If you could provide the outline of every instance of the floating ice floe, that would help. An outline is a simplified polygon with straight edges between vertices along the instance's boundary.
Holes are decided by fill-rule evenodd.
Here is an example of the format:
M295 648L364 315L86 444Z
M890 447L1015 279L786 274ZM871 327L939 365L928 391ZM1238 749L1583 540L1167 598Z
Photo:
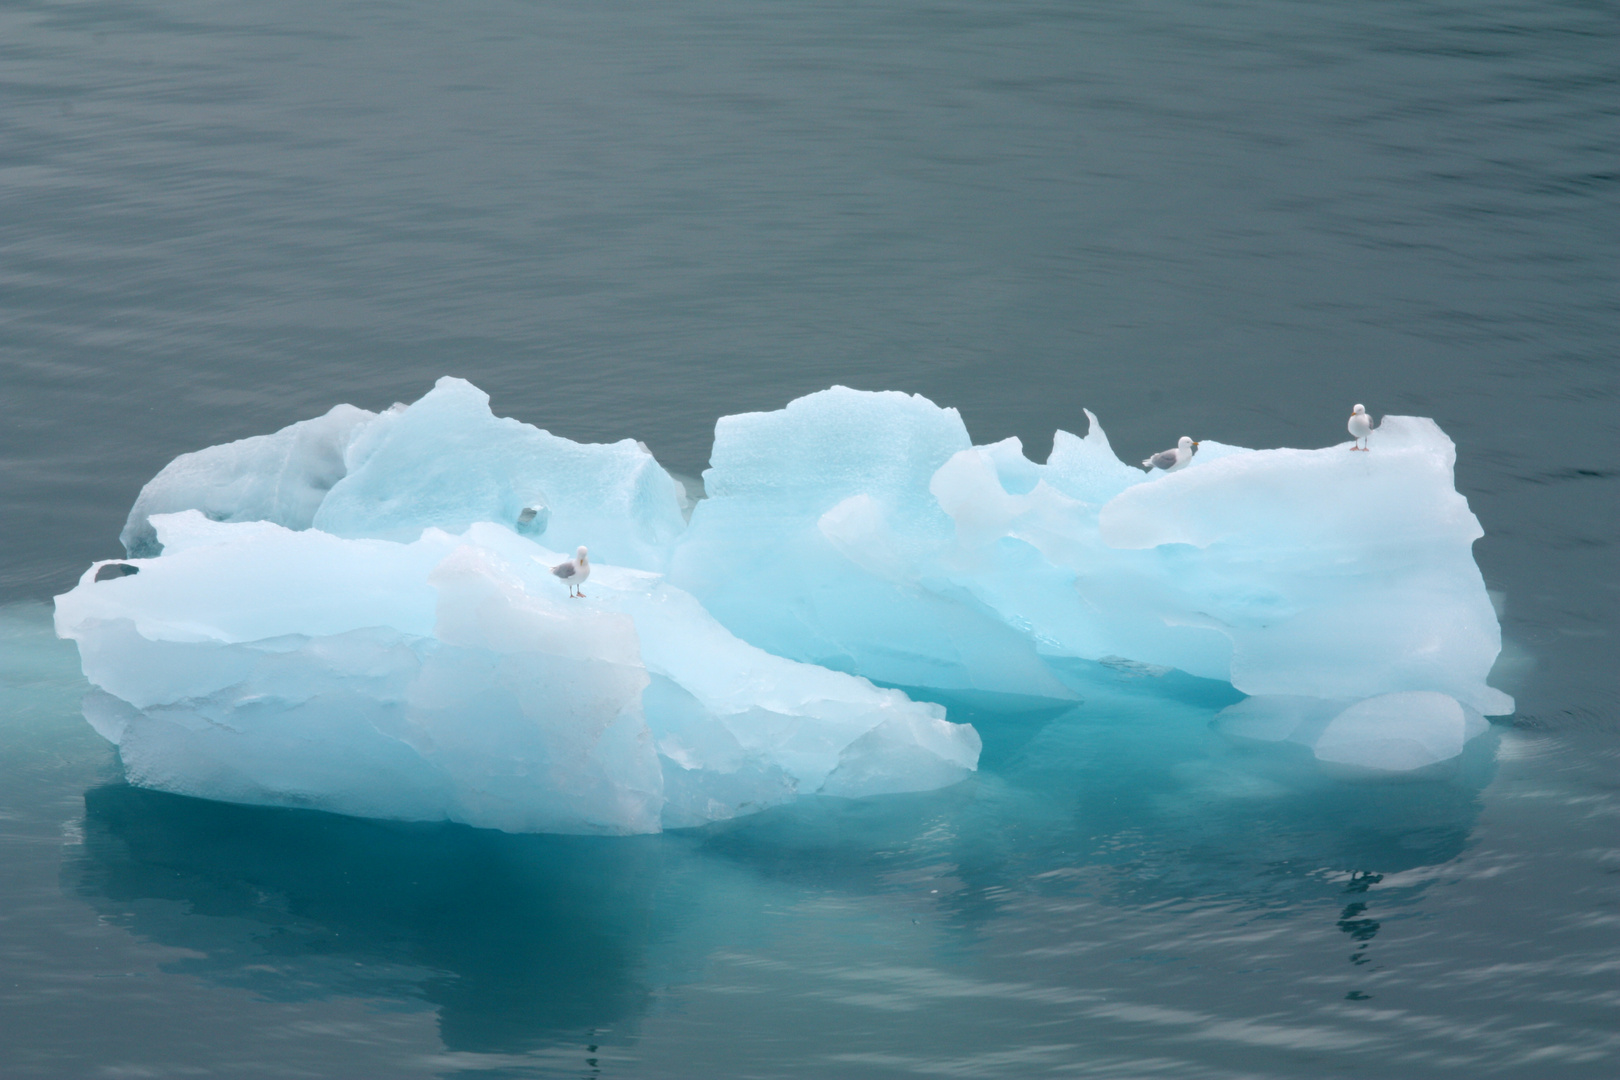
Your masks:
M217 523L190 511L151 519L163 555L133 562L139 573L98 582L93 566L74 590L57 598L56 631L78 643L86 676L100 689L85 705L92 724L116 745L131 782L172 792L246 803L295 806L407 820L447 819L513 831L637 833L697 824L762 809L806 792L853 796L928 789L958 781L976 766L980 740L971 727L947 722L942 708L843 674L775 657L736 639L684 593L650 573L598 564L587 601L571 600L547 568L560 557L501 525L475 524L459 537L430 526L412 543L340 537L263 522Z
M1217 725L1236 738L1305 744L1329 767L1405 773L1448 758L1513 701L1484 681L1500 649L1499 627L1470 548L1483 531L1453 484L1454 446L1431 420L1384 417L1373 450L1251 450L1204 440L1187 466L1149 475L1118 460L1094 415L1083 438L1060 431L1045 464L1029 461L1016 439L974 447L958 414L917 396L833 388L774 411L721 418L698 505L639 442L583 445L490 413L487 396L461 379L444 379L420 401L377 414L346 406L279 432L178 457L142 490L123 533L134 575L99 564L58 601L57 631L78 641L86 674L99 689L86 708L138 784L212 797L401 818L443 818L515 830L639 832L736 816L806 792L854 795L941 787L976 767L978 735L929 706L855 676L928 692L976 691L1071 700L1098 671L1147 676L1178 669L1252 694ZM547 568L582 543L597 561L587 601L570 601Z

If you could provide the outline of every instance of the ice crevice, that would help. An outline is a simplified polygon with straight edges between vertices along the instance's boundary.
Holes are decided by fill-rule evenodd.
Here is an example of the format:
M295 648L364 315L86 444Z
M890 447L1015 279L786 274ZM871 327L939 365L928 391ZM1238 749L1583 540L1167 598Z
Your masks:
M57 632L76 641L94 692L85 715L118 749L131 782L206 797L397 818L454 820L517 831L641 833L740 815L811 793L857 797L951 785L977 767L979 735L921 698L933 690L1074 699L1082 663L1221 679L1249 696L1217 721L1234 740L1303 744L1330 769L1412 773L1449 758L1513 701L1484 681L1501 648L1499 625L1470 549L1483 530L1452 482L1456 448L1432 420L1385 416L1366 454L1327 448L1254 450L1204 441L1189 466L1151 475L1120 461L1092 413L1084 437L1057 431L1046 463L1030 462L1016 439L976 447L956 411L911 394L831 388L770 412L721 417L698 502L636 441L583 445L490 412L487 397L469 382L447 377L418 402L375 413L345 405L274 433L181 455L142 489L122 534L132 572L92 568L57 603ZM588 543L594 568L585 600L571 600L548 566Z

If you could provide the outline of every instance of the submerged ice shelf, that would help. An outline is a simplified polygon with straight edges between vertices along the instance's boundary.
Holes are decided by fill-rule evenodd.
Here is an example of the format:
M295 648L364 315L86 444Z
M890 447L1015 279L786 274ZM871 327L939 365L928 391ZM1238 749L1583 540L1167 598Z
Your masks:
M1256 451L1204 441L1190 466L1152 475L1120 462L1092 414L1084 438L1059 431L1044 465L1027 460L1017 440L975 447L957 413L918 396L832 388L771 412L722 417L698 506L640 443L580 444L490 413L486 394L448 377L418 402L376 414L346 405L282 431L177 457L141 491L122 535L131 559L93 567L57 604L57 632L77 641L93 694L86 715L116 744L134 783L208 797L402 818L445 818L512 830L646 832L749 813L806 792L855 796L941 787L976 767L979 737L935 706L868 683L1075 700L1088 660L1141 671L1177 669L1251 694L1217 723L1233 739L1301 743L1331 767L1404 773L1446 760L1513 702L1484 681L1500 649L1499 627L1470 548L1483 531L1453 484L1454 446L1431 420L1386 416L1365 454L1336 448ZM570 601L546 566L586 543L596 566L586 601Z

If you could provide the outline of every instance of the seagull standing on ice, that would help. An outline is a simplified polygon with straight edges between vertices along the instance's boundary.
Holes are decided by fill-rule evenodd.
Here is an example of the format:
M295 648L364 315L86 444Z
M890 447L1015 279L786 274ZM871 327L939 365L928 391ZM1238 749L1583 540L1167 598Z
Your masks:
M1362 404L1356 404L1348 421L1347 429L1355 441L1350 450L1368 450L1367 441L1373 426L1371 416L1367 414Z
M1192 458L1199 444L1187 436L1182 436L1175 448L1159 452L1142 461L1142 466L1150 472L1156 468L1166 471L1173 471L1185 466Z
M574 598L584 598L583 592L579 590L590 575L591 570L585 546L579 546L575 557L551 568L553 574L569 586L570 596Z

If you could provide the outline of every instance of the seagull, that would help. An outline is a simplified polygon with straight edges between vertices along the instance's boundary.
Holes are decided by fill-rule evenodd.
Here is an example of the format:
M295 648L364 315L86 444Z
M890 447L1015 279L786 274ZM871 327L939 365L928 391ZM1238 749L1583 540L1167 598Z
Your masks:
M1151 472L1155 467L1168 472L1185 466L1192 458L1199 444L1186 436L1182 436L1175 448L1159 452L1142 461L1142 466Z
M584 598L583 591L578 591L590 574L591 569L587 556L587 548L581 545L577 550L575 557L551 568L552 573L569 586L571 598Z
M1371 416L1367 414L1362 404L1355 404L1347 426L1349 432L1353 437L1356 443L1364 444L1367 440L1373 425ZM1369 446L1352 444L1351 450L1367 450Z

